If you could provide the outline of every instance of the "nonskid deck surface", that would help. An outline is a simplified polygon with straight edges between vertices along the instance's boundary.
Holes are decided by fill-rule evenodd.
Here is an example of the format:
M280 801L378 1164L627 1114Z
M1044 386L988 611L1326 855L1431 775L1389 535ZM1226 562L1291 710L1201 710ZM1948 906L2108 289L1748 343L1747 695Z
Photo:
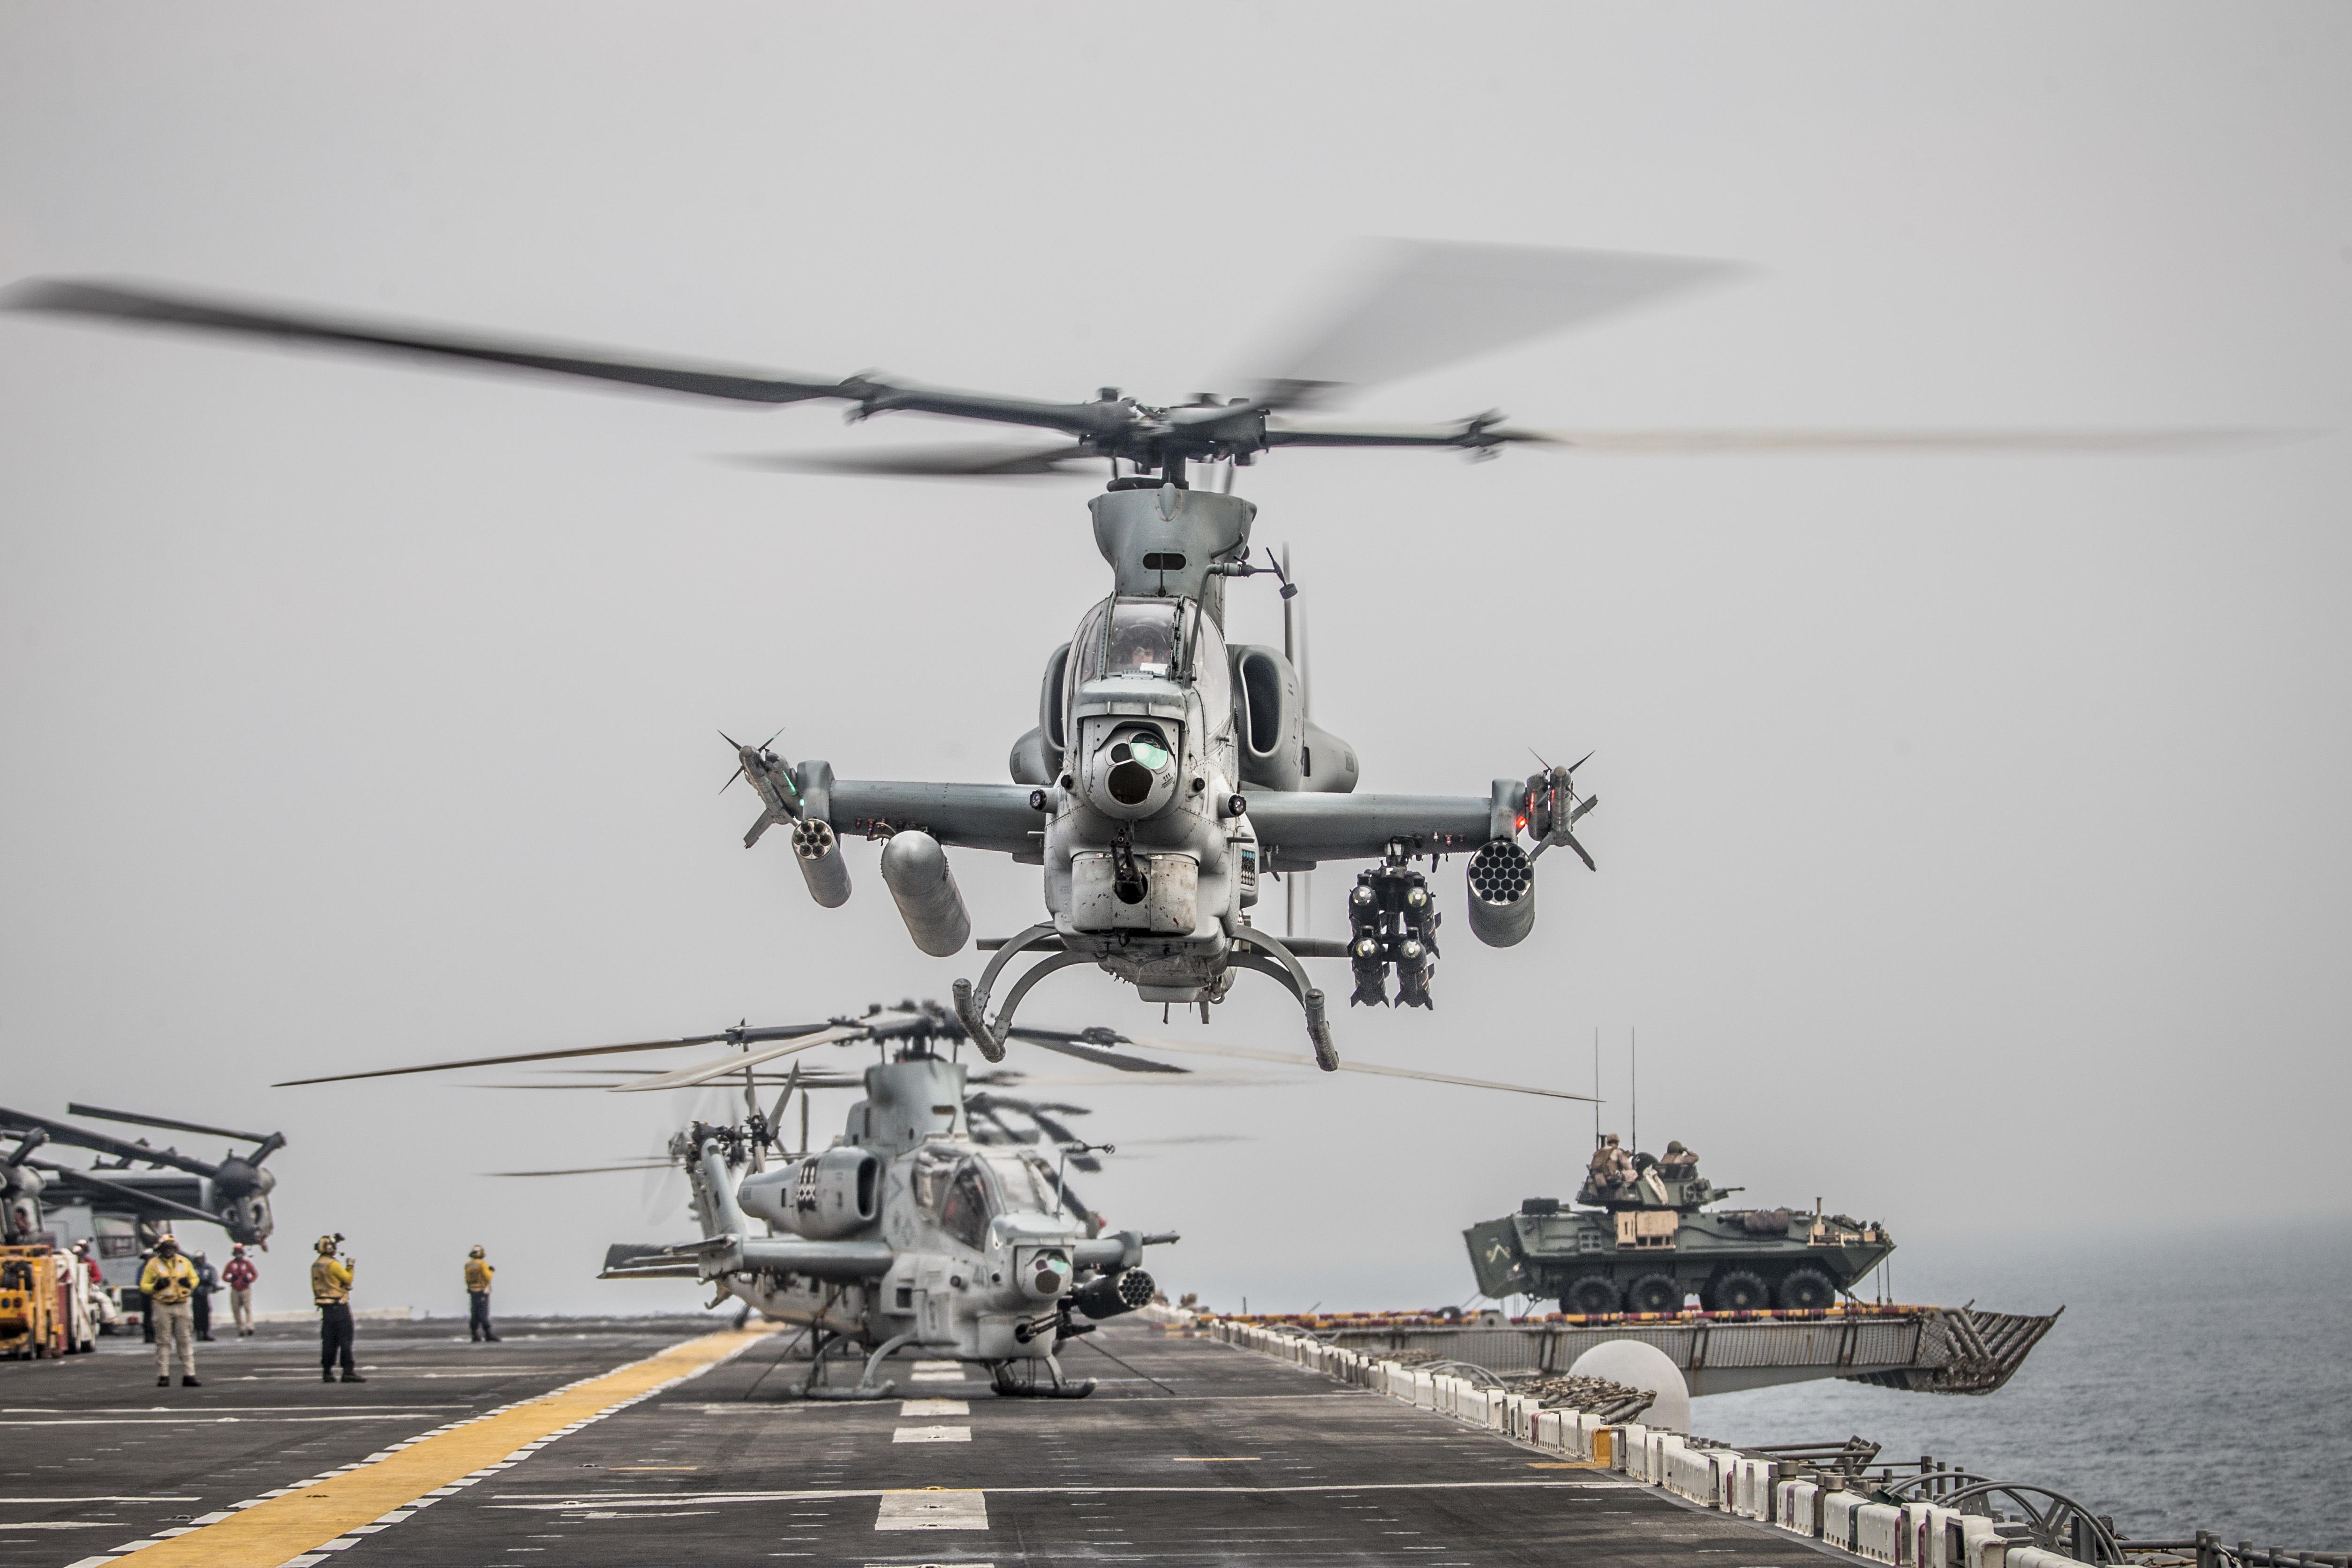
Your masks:
M1545 1561L1724 1568L1815 1563L1824 1554L1801 1538L1722 1516L1265 1357L1139 1325L1116 1325L1066 1351L1070 1370L1101 1384L1084 1402L999 1399L953 1368L893 1363L900 1397L863 1405L788 1399L803 1368L780 1359L792 1336L768 1335L692 1377L551 1436L509 1468L487 1468L418 1511L386 1505L390 1522L341 1537L317 1562L483 1565L658 1562L835 1563L1385 1563L1442 1568ZM604 1330L584 1338L477 1346L384 1333L370 1350L384 1375L357 1388L220 1382L196 1392L252 1411L249 1425L47 1430L47 1495L172 1493L173 1503L108 1503L116 1529L57 1532L28 1543L7 1521L72 1520L70 1508L9 1508L0 1563L68 1563L129 1542L179 1514L200 1520L251 1496L381 1453L388 1443L638 1358L685 1336ZM259 1562L274 1548L257 1510L135 1553L131 1561ZM269 1506L281 1520L316 1493L322 1508L437 1454L435 1439ZM260 1407L307 1399L385 1411L383 1422L262 1428ZM449 1376L512 1348L541 1359L453 1413ZM89 1361L147 1405L152 1376L125 1379L119 1356ZM596 1382L566 1397L593 1404L627 1387ZM671 1352L709 1357L740 1350L732 1339ZM257 1360L283 1364L295 1346L283 1342Z
M197 1346L200 1388L156 1387L152 1349L136 1333L100 1338L96 1353L56 1360L0 1362L0 1568L67 1563L179 1527L194 1518L364 1458L393 1442L526 1398L656 1352L711 1326L706 1319L508 1321L497 1343L469 1343L463 1322L360 1323L356 1348L365 1384L320 1383L316 1328L307 1323L264 1324L252 1339L228 1337Z

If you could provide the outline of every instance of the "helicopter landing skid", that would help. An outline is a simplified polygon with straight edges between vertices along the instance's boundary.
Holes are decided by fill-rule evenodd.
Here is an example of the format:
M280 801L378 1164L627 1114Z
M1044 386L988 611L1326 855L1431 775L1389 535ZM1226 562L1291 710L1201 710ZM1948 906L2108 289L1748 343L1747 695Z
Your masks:
M1019 977L992 1024L986 1016L992 988L1011 958L1018 952L1058 939L1052 923L1039 923L1007 940L984 969L978 985L959 978L953 984L954 1009L984 1057L992 1062L1002 1061L1013 1016L1028 991L1049 973L1073 964L1095 962L1089 953L1066 951L1051 953ZM1337 1071L1339 1060L1328 1017L1325 994L1314 984L1298 960L1282 942L1252 928L1228 960L1232 966L1266 973L1282 983L1302 1007L1317 1065L1324 1071Z
M984 1058L992 1063L1003 1060L1006 1031L1019 1002L1034 981L1054 969L1086 960L1083 954L1065 952L1031 969L1015 985L993 1026L985 1016L992 987L1010 960L1018 952L1058 938L1051 921L1030 926L1004 942L984 969L977 986L961 978L953 983L954 1008Z
M1325 994L1313 984L1298 959L1282 942L1251 927L1241 940L1254 952L1236 952L1231 961L1233 965L1268 974L1284 984L1301 1005L1318 1068L1325 1071L1337 1071L1340 1064L1327 1015Z
M895 1380L876 1384L873 1377L883 1361L919 1336L911 1332L894 1337L877 1347L866 1360L858 1383L846 1390L820 1386L817 1381L822 1374L827 1352L841 1341L838 1336L817 1349L813 1357L810 1374L802 1390L803 1398L845 1401L869 1401L888 1398L897 1391Z
M1088 1397L1097 1387L1095 1379L1069 1380L1062 1371L1057 1358L1050 1353L1042 1358L1050 1381L1041 1385L1035 1378L1036 1360L1000 1363L993 1369L992 1381L994 1393L1001 1397L1027 1397L1073 1399ZM1016 1365L1024 1369L1019 1374L1013 1371Z

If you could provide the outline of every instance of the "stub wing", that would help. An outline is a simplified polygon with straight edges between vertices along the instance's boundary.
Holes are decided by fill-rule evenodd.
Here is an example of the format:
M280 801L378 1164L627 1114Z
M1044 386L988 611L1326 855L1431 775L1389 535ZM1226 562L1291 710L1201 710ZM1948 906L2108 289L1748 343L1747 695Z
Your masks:
M998 851L1017 856L1039 854L1045 817L1030 804L1031 790L1022 785L847 780L831 782L822 803L825 818L839 835L862 837L915 828L928 833L942 844Z
M601 1279L683 1278L705 1279L753 1270L796 1274L824 1279L862 1279L887 1274L896 1255L885 1242L866 1240L817 1241L782 1237L742 1237L722 1235L674 1245L615 1244L609 1247Z
M1269 870L1308 869L1323 859L1378 859L1394 844L1410 855L1471 851L1492 837L1515 831L1515 826L1496 826L1495 804L1489 799L1388 795L1244 792L1247 808Z

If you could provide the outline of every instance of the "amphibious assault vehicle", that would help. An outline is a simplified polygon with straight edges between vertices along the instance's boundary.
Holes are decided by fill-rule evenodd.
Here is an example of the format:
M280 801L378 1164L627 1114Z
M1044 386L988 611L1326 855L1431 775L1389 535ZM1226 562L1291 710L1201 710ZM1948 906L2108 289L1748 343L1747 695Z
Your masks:
M1583 1314L1679 1312L1693 1293L1708 1311L1824 1309L1895 1250L1884 1226L1816 1210L1708 1208L1744 1188L1718 1188L1698 1174L1696 1156L1676 1142L1663 1159L1621 1152L1612 1135L1605 1141L1572 1206L1553 1198L1528 1198L1516 1215L1475 1226L1465 1233L1481 1291L1493 1298L1520 1295L1557 1299L1563 1312Z

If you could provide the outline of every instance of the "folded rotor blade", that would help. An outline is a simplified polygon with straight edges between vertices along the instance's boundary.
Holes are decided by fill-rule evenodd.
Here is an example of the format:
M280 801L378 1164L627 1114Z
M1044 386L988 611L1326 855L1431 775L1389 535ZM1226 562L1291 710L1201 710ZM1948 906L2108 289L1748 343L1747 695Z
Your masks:
M1335 404L1350 389L1398 379L1732 279L1745 269L1722 261L1603 251L1393 240L1366 246L1339 292L1341 302L1281 352L1265 354L1255 366L1260 396L1272 406L1305 407Z
M638 1082L620 1086L612 1092L646 1092L695 1086L734 1074L749 1067L786 1055L864 1036L866 1029L856 1026L837 1026L782 1044L714 1058Z
M800 1037L827 1029L827 1025L814 1024L734 1030L669 1039L520 1053L280 1081L270 1087L289 1087L529 1062L667 1049L706 1045L731 1039L753 1042Z
M1185 1074L1191 1069L1079 1043L1082 1037L1066 1031L1015 1026L1006 1031L1008 1036L1055 1052L1115 1068L1124 1073Z
M1616 455L1688 455L1825 451L1988 453L2189 452L2298 438L2304 432L2245 427L2045 429L1725 429L1701 430L1496 430L1492 434L1506 439Z
M67 1108L68 1114L163 1129L208 1134L234 1140L258 1143L268 1141L267 1136L169 1119L116 1111L69 1101Z
M728 460L745 466L799 473L911 478L1024 478L1069 476L1077 463L1101 463L1102 458L1083 444L1061 444L1047 447L1012 447L986 445L953 445L888 447L864 453L842 451L743 455Z
M1350 1059L1340 1062L1340 1070L1588 1102L1594 1101L1594 1097L1549 1089L1378 1065ZM1317 1065L1312 1056L1240 1047L1174 1041L1164 1038L1133 1037L1132 1042L1147 1048L1310 1066Z
M0 306L16 310L75 315L359 350L423 355L638 385L657 390L761 404L784 404L817 398L859 396L856 387L711 367L660 364L605 356L604 353L330 317L143 287L68 279L27 279L0 293Z

